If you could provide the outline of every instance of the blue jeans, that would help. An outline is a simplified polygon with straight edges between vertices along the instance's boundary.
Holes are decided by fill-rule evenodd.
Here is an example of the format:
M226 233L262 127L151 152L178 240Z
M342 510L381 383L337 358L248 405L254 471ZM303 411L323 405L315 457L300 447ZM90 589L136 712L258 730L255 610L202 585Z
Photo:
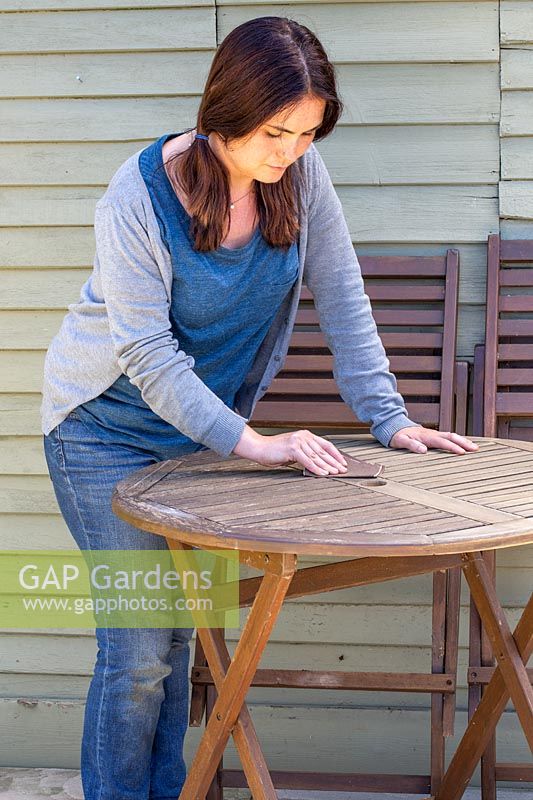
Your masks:
M186 774L183 752L183 740L187 729L189 697L188 668L192 628L162 628L156 629L96 628L98 652L86 702L81 750L81 777L86 800L176 800L181 791ZM106 443L97 438L74 411L43 439L46 460L60 510L80 550L127 549L168 549L164 537L137 528L120 519L111 511L111 496L115 484L130 473L164 459L137 448Z

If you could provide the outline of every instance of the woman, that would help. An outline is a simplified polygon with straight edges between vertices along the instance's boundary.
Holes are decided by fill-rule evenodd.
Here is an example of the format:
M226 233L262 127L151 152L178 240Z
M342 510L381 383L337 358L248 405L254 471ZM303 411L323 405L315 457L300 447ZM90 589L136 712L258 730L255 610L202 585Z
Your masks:
M335 358L335 375L344 399L383 445L423 452L434 446L460 454L477 447L465 437L426 429L409 419L377 333L340 203L314 142L332 132L342 112L333 69L320 43L308 28L283 17L261 17L240 25L227 36L215 54L193 130L165 135L124 161L95 207L96 254L93 270L47 351L43 392L42 425L46 458L61 511L80 549L167 549L164 538L130 526L111 512L110 499L114 485L129 473L158 461L209 448L224 457L232 453L267 466L296 462L318 474L343 473L345 460L334 445L306 429L264 437L246 425L256 404L283 363L294 322L302 277L314 294L322 328ZM82 779L86 800L165 800L178 797L186 774L182 751L187 722L190 629L97 629L98 655L86 705L82 746Z

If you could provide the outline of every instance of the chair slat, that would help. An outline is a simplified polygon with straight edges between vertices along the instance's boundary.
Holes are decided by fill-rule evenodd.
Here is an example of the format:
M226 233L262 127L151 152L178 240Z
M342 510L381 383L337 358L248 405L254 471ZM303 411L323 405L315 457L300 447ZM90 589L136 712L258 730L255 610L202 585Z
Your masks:
M497 370L497 380L498 386L533 386L533 368L525 369L515 369L501 368ZM533 361L533 348L532 346L530 353L531 360ZM532 417L533 415L533 406L532 408Z
M338 396L339 392L337 385L333 378L316 378L312 377L306 378L292 378L278 377L272 383L269 390L269 396L276 394L294 394L309 395L307 394ZM404 395L440 396L441 383L437 380L411 380L398 380L398 389Z
M529 393L523 392L499 393L496 396L496 413L502 415L509 415L525 417L533 417L533 392Z
M387 310L377 308L374 313L374 317L378 325L402 325L417 326L422 325L441 326L444 322L444 314L442 310L421 310L413 309L403 310L393 309Z
M533 441L533 427L529 427L517 425L511 425L508 429L508 438L517 440L528 441Z
M267 427L271 425L276 427L307 426L342 426L355 427L359 421L345 402L314 402L304 401L296 403L288 401L261 400L256 407L258 413L254 415L254 425L261 427ZM434 425L438 424L439 410L438 404L428 403L408 403L406 405L409 414L420 423ZM368 428L367 424L359 423L361 427Z
M397 276L419 279L423 277L444 277L446 273L446 258L441 256L369 256L363 255L358 257L363 277L374 276L378 277Z
M533 312L533 295L509 295L505 296L501 296L499 302L500 312Z
M385 348L388 349L400 348L406 351L413 349L419 350L422 349L441 349L443 342L443 333L427 331L417 332L407 331L395 333L395 332L380 331L380 337Z
M500 319L498 323L498 331L500 336L533 336L533 320Z
M433 326L442 325L444 320L443 310L437 309L433 310L421 309L382 309L378 308L373 310L373 315L377 324L395 326L407 325L412 326L418 326L429 325ZM315 308L300 308L297 313L296 320L296 324L307 325L319 325L319 319L318 314Z
M533 287L533 269L527 269L502 269L500 275L500 286L507 287Z
M443 286L431 285L412 286L404 284L400 285L396 284L367 284L364 289L371 301L381 301L411 303L415 301L432 302L443 302L445 290Z
M513 344L500 343L498 350L499 361L532 361L533 343L525 344L511 343Z
M500 240L500 258L502 262L524 262L533 261L533 240Z
M429 331L416 332L408 331L396 332L380 331L379 334L385 348L400 348L403 350L418 349L439 349L442 347L443 337L442 333ZM311 331L305 332L295 329L291 339L291 347L299 347L327 348L327 344L324 336L321 331Z
M391 370L398 373L405 372L436 373L441 371L442 359L437 356L423 356L410 355L406 356L394 355L389 355L389 359ZM308 371L333 371L333 357L331 356L289 354L286 359L284 364L283 371L296 371L301 369Z

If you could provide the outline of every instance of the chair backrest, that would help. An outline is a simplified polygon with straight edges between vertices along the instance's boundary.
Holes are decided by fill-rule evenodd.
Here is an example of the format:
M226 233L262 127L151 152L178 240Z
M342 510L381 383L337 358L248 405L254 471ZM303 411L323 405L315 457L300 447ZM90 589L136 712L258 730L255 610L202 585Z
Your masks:
M501 240L497 234L488 236L486 331L484 354L484 394L483 435L533 440L533 428L524 423L528 417L533 425L533 240Z
M367 292L372 304L373 314L393 372L398 380L398 388L405 400L408 412L415 421L444 430L453 430L454 420L455 360L457 316L459 256L457 250L448 250L444 256L360 256L359 260ZM361 423L341 397L333 376L333 357L320 330L318 316L310 290L304 285L301 292L300 303L287 357L281 371L256 406L250 423L256 427L359 428L368 429L368 424Z

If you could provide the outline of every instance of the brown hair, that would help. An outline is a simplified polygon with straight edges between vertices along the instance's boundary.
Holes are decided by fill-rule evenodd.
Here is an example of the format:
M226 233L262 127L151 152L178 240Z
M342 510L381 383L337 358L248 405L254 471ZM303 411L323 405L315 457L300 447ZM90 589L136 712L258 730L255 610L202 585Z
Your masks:
M231 31L220 45L213 59L198 112L196 130L205 135L215 131L227 145L232 140L250 135L268 119L283 110L289 111L308 95L323 99L326 104L322 123L315 133L315 141L325 138L334 128L343 110L343 105L337 94L335 71L317 37L307 27L285 17L265 16L247 21ZM168 165L179 156L179 173L176 163L169 167L170 178L186 193L191 221L190 231L196 251L209 251L217 249L229 231L230 190L227 169L211 149L207 140L195 139L191 147L166 161ZM271 183L254 182L260 227L263 236L270 245L288 248L296 238L299 231L298 210L301 182L300 164L298 159L286 169L279 181Z

